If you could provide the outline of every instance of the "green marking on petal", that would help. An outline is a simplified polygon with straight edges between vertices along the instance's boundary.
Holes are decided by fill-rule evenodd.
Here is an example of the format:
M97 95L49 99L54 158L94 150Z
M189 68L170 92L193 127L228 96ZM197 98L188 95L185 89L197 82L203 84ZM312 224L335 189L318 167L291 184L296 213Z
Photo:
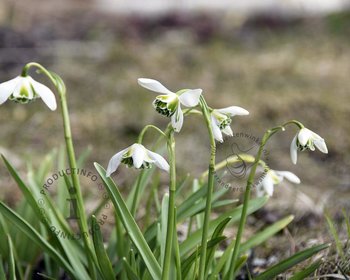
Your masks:
M175 113L179 102L177 96L163 95L159 95L161 96L157 96L155 100L153 101L153 105L157 112L168 117L170 117Z
M226 128L226 127L230 125L232 120L231 119L229 115L221 113L215 110L213 110L212 113L214 117L218 122L218 125L221 131L222 130Z
M309 139L305 145L304 146L300 144L299 140L298 141L298 138L296 143L298 151L302 151L309 150L313 151L315 150L314 143L312 139Z
M126 157L128 158L124 158L120 161L123 163L127 165L127 167L134 167L133 160L133 158L131 157ZM139 169L148 169L152 167L152 164L149 162L144 161L140 167Z

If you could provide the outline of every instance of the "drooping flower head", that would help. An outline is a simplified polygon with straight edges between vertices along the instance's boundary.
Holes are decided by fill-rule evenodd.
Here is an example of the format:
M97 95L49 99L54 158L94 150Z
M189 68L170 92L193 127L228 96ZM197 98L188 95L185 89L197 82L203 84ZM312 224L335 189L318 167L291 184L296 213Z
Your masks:
M267 194L268 196L272 196L273 194L274 189L274 185L280 184L283 180L285 178L289 181L293 183L298 184L300 183L300 179L293 173L288 171L278 171L270 169L266 174L260 184L258 184L257 189L257 194L259 197L264 195Z
M46 86L36 81L29 76L19 76L6 82L0 83L0 105L9 100L19 103L24 104L28 103L40 97L46 105L52 110L56 110L57 106L56 99L54 93Z
M328 150L324 139L317 134L310 130L304 127L305 128L300 129L293 139L290 148L290 154L292 162L295 164L297 163L297 151L301 151L308 150L314 151L315 150L315 146L323 153L327 154Z
M163 157L158 154L146 149L143 145L136 143L125 149L124 149L113 156L109 162L107 169L106 176L109 177L112 173L116 171L120 164L120 163L124 163L129 167L134 167L138 169L145 169L150 168L154 163L158 167L168 172L169 170L169 165Z
M180 132L183 124L183 113L181 109L181 105L188 107L194 107L198 105L200 96L202 92L202 89L185 89L177 91L176 93L169 90L158 81L152 79L144 78L138 78L138 84L143 87L147 89L155 92L162 93L162 95L158 95L154 101L153 100L153 105L158 113L171 118L172 126L176 132Z
M233 134L232 130L230 126L232 117L238 115L248 115L249 113L248 111L240 107L236 106L231 106L226 108L220 109L213 109L211 112L211 124L213 133L216 140L220 142L223 142L223 138L222 133L223 133L229 136L233 136Z

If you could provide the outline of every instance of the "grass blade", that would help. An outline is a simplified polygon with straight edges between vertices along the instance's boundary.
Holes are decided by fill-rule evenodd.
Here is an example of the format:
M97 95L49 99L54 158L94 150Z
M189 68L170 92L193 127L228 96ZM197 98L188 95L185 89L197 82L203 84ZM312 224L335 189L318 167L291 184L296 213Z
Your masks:
M72 278L77 279L81 279L76 274L72 267L66 261L63 256L60 255L39 233L29 224L24 220L15 212L0 201L0 212L12 223L22 232L28 237L44 251L50 255L57 263L61 265Z
M333 238L334 238L336 247L337 249L338 254L343 258L344 258L344 252L342 247L342 243L339 238L339 236L336 229L333 221L330 216L326 211L324 215L325 216L329 229Z
M192 266L195 262L200 256L200 249L201 247L199 245L198 250L194 251L188 258L183 261L181 265L182 269L182 274L185 280L188 273L189 273ZM216 246L217 245L221 242L227 238L224 236L220 236L213 239L211 239L207 244L207 248L209 249Z
M289 280L302 280L309 276L312 273L319 267L322 262L323 261L319 260L302 270L292 276Z
M294 216L289 216L277 222L256 234L241 245L240 249L240 253L245 252L250 249L259 245L275 234L286 226L293 220ZM216 266L213 272L210 277L210 280L216 279L214 278L219 275L220 271L222 270L226 263L230 258L235 244L235 240L232 240L230 244L226 249Z
M241 253L248 251L250 249L259 245L284 228L294 219L294 215L290 215L277 222L258 233L256 234L248 240L241 245L240 250Z
M286 259L271 267L253 279L255 280L270 280L292 267L301 262L309 258L315 254L329 247L331 245L329 244L324 244L316 246L315 246L297 253L290 257Z
M94 247L101 273L105 280L114 279L115 279L114 270L113 272L112 266L104 247L102 235L100 229L100 227L97 221L95 216L92 216L92 220L91 229Z
M15 268L15 264L13 250L13 244L11 239L9 235L7 236L9 252L8 268L9 280L16 280Z
M123 265L125 269L128 276L128 279L131 280L140 280L140 279L137 275L135 271L133 269L129 264L127 261L127 260L124 256L123 261Z
M217 226L225 219L231 216L230 224L238 221L240 218L242 210L242 205L241 205L221 215L217 219L210 221L209 226L208 234L212 234ZM201 242L201 230L197 230L190 235L184 242L180 244L180 254L182 258L193 249L195 248L197 244ZM250 201L248 209L248 214L252 213L264 206L268 199L267 197L261 197Z
M117 187L111 178L106 178L106 172L102 166L95 162L95 167L104 183L107 190L113 203L118 216L122 219L122 222L131 239L137 248L141 255L143 260L152 276L156 280L161 279L161 269L155 257L149 247L134 219L129 210Z
M227 217L229 218L224 219L215 229L211 239L213 240L214 239L221 236L227 224L228 224L232 217ZM207 251L206 266L206 270L205 275L208 275L210 265L214 257L215 251L218 245L217 243L217 245L212 247Z
M3 262L1 254L0 256L0 280L6 280L6 276L5 274Z

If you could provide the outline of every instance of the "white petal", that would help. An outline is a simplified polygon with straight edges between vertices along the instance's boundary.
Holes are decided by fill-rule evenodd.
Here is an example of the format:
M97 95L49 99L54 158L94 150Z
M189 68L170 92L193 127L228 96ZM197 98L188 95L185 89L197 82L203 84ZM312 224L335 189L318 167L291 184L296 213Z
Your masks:
M262 183L265 191L268 196L272 196L273 194L274 188L273 179L269 176L267 175L263 180L263 182Z
M202 89L196 89L192 90L190 89L179 95L179 99L181 103L187 107L193 107L198 105L200 96L202 92Z
M110 177L111 174L116 171L119 166L121 162L121 161L123 154L130 148L126 148L114 155L110 160L107 168L106 177Z
M306 128L303 128L299 131L298 136L298 140L301 145L304 146L306 145L308 141L311 137L313 132Z
M16 85L20 82L21 78L22 77L17 77L8 81L4 82L0 84L0 105L4 103L10 96L14 91L16 87Z
M154 164L161 169L165 170L165 171L169 172L169 165L165 159L160 155L149 150L147 150L147 152L150 158L154 160Z
M328 150L325 142L324 139L320 138L322 139L318 139L314 140L314 143L317 148L323 153L327 154L328 152Z
M173 127L175 132L180 132L181 129L183 125L183 113L181 109L180 104L179 104L177 109L176 112L172 115L171 119L172 127Z
M223 138L222 133L219 127L216 123L215 117L211 116L211 125L213 134L215 139L220 142L222 143L223 142Z
M295 164L297 163L297 147L296 143L297 139L297 135L296 134L291 143L290 149L290 153L291 159L294 165Z
M153 79L143 78L139 78L138 80L138 84L143 87L152 91L161 93L166 94L168 94L173 93L164 86L158 81Z
M296 184L300 184L301 181L300 180L294 173L287 171L275 171L277 175L281 176L285 178L289 181Z
M46 86L36 81L29 77L30 79L30 81L35 91L35 93L39 95L43 101L52 111L56 110L57 106L56 99L54 93Z
M135 144L133 145L132 146L132 154L133 164L136 168L140 168L142 165L146 156L146 150L144 146L140 144Z
M20 78L17 83L12 96L21 98L22 96L22 91L24 87L27 94L28 94L27 99L31 100L32 99L34 98L34 93L31 85L31 81L29 76L25 77L20 77Z
M222 128L222 132L229 136L233 136L233 132L230 126L228 124L223 130Z
M265 194L264 188L262 184L260 183L256 188L257 196L260 197L264 196Z
M249 115L249 112L243 108L236 106L230 106L230 107L219 109L216 110L222 113L230 115L231 117L237 115Z

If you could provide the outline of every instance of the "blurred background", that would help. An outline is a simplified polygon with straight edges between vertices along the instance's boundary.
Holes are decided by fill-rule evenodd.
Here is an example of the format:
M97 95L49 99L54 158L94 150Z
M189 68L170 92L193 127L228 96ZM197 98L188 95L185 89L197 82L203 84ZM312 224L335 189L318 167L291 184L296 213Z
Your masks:
M268 145L270 167L274 169L292 171L300 177L302 182L300 186L280 186L268 206L273 209L282 206L302 217L299 223L309 223L305 216L313 213L320 214L325 206L335 213L343 207L350 209L349 159L350 155L350 98L350 1L318 0L259 1L255 0L185 1L150 1L74 0L48 1L31 0L21 1L1 0L0 5L0 82L5 81L18 75L26 62L35 61L60 74L66 82L74 137L78 155L90 146L92 150L87 167L93 170L92 161L97 161L106 166L112 155L134 142L143 125L155 124L164 129L168 120L155 112L151 104L156 95L136 85L137 77L155 78L174 91L183 88L203 88L205 97L214 109L234 105L247 109L251 114L246 117L235 117L231 126L235 132L246 132L261 138L265 130L291 119L297 119L326 139L329 151L328 156L319 152L299 153L299 163L294 167L289 158L289 144L297 130L292 128L274 137ZM41 101L23 106L8 102L0 107L0 151L8 156L20 170L25 171L27 159L37 165L50 150L63 144L62 120L59 111L51 112ZM209 146L203 121L195 116L186 118L182 132L177 135L177 155L179 174L191 173L193 177L199 176L207 167ZM14 204L19 194L4 167L0 164L0 198ZM132 172L123 168L116 180L125 188ZM289 195L301 191L300 199L291 203ZM145 143L151 145L157 137L148 134ZM237 192L228 194L237 198ZM320 219L313 217L311 223ZM43 78L33 73L38 80Z

